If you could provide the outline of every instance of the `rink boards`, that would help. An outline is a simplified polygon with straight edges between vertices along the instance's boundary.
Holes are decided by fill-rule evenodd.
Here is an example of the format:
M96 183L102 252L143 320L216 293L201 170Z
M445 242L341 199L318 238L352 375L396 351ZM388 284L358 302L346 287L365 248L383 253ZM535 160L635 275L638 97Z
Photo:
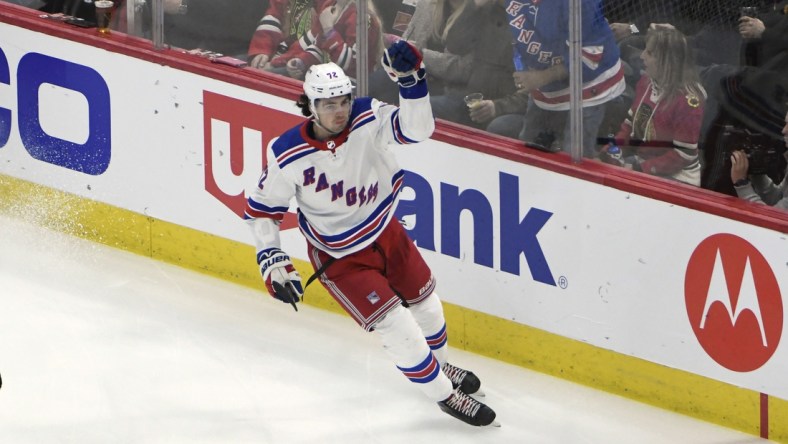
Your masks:
M724 207L748 211L740 202L677 185L657 185L596 165L573 165L563 156L521 153L477 134L458 134L456 128L441 126L432 141L397 149L406 176L398 213L438 278L438 292L447 305L451 341L453 345L773 439L788 440L788 350L784 341L785 295L788 290L788 222L777 213L727 217ZM67 29L1 6L0 43L0 206L4 211L64 231L262 289L247 227L241 218L246 189L256 184L264 163L264 149L280 132L302 120L293 102L298 86L162 51L157 53L139 41L115 35L112 40L94 38L90 30ZM296 258L303 277L311 275L303 238L289 218L283 225L283 248ZM339 310L324 290L314 284L307 293L306 303ZM695 192L697 196L662 200L654 197Z

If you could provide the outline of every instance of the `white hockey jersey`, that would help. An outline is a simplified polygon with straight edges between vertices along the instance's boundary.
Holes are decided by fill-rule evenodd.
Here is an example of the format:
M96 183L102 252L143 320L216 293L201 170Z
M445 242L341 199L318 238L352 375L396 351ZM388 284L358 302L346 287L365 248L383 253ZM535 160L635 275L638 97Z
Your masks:
M287 131L269 147L268 164L256 188L251 192L247 202L245 218L252 224L258 253L269 248L280 248L278 225L288 210L292 196L296 197L299 227L309 243L337 259L365 248L375 240L393 216L404 175L391 148L404 144L416 143L429 138L435 128L426 82L422 81L413 87L401 90L400 107L386 104L372 98L357 98L353 103L348 127L333 139L322 141L311 138L307 130L311 120Z

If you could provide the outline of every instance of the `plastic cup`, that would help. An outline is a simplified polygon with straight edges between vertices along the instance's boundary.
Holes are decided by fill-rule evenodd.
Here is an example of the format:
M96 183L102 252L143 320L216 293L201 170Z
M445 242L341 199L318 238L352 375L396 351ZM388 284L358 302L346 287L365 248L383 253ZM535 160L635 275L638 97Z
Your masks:
M740 10L740 17L756 17L756 16L758 12L758 7L748 6L746 7L741 7Z
M472 93L464 96L464 101L468 108L472 109L479 105L483 99L483 93Z
M97 28L98 32L102 34L110 34L110 25L114 3L113 1L107 0L98 0L94 2L95 7Z

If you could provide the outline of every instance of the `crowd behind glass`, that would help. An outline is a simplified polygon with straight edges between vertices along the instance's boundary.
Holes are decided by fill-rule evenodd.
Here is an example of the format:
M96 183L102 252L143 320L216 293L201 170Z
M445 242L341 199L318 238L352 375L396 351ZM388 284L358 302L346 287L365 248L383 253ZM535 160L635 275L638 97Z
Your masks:
M524 150L568 151L572 145L581 145L584 158L686 184L675 187L679 194L699 187L788 210L788 181L786 177L788 129L788 0L581 0L581 60L577 70L582 73L582 140L576 140L569 127L569 27L570 1L480 0L164 0L164 40L169 46L203 54L232 56L249 64L246 68L301 79L309 65L333 61L350 73L366 76L369 95L392 103L398 100L396 87L378 65L383 49L400 39L407 39L422 51L428 71L432 104L435 117L521 141ZM150 38L151 0L116 0L112 28ZM16 0L11 2L52 14L57 12L95 21L92 0ZM366 10L366 36L357 36L357 8ZM358 47L367 47L366 63L357 68ZM137 30L127 29L129 10L136 15Z

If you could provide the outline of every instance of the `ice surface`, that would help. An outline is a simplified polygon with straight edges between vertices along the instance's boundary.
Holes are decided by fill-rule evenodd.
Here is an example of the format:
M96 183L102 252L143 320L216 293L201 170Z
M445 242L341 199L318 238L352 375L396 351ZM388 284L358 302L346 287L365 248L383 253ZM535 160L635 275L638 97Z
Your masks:
M452 362L474 371L482 379L487 403L497 411L501 429L470 427L443 413L391 365L372 334L365 333L348 318L303 305L299 312L256 291L146 258L29 225L0 215L0 372L4 381L0 394L0 443L364 443L499 443L751 443L764 440L452 348Z

